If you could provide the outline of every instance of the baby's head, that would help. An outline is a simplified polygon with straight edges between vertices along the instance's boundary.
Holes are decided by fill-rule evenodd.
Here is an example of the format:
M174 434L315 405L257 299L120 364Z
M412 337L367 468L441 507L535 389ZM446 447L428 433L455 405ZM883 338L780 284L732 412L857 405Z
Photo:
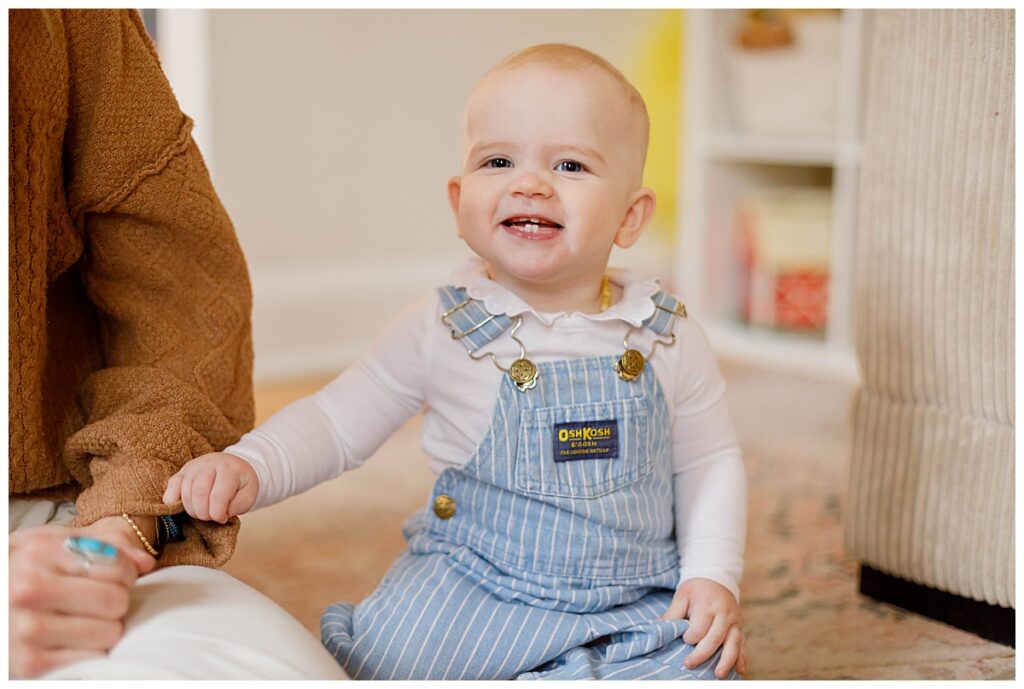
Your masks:
M486 262L494 279L522 293L573 296L598 289L613 243L626 248L636 241L654 211L654 193L641 185L648 134L648 116L641 96L617 69L595 54L573 46L546 43L511 54L489 70L474 87L465 110L462 175L449 180L449 198L457 218L459 236Z
M469 132L469 119L476 99L477 105L487 92L488 87L494 88L502 76L508 76L517 69L560 72L569 80L592 87L593 102L581 104L593 108L592 114L601 114L607 118L605 125L619 128L621 152L629 162L629 170L635 177L636 186L640 186L648 144L649 119L643 97L618 69L598 55L579 47L565 44L540 44L510 54L493 66L476 84L466 108L466 136Z

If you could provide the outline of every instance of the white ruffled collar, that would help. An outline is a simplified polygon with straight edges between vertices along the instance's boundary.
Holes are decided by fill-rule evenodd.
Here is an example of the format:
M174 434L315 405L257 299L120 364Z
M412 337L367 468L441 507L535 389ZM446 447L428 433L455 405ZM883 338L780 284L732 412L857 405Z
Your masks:
M660 288L656 279L640 280L630 270L610 268L607 273L610 280L622 287L623 293L620 300L601 313L592 314L559 312L555 313L537 311L514 293L488 277L484 263L479 257L471 257L449 278L452 285L466 289L470 297L482 301L487 311L496 314L505 314L511 317L525 313L531 314L545 325L550 325L559 319L572 315L578 315L595 322L622 320L637 328L654 313L655 305L651 298Z

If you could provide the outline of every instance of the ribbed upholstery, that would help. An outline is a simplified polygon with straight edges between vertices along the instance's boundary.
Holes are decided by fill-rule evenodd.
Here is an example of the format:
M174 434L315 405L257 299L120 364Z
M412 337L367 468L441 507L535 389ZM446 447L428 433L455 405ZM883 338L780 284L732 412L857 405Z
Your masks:
M877 12L869 78L856 259L856 344L863 377L854 405L854 433L846 531L846 547L851 557L889 574L991 604L1014 607L1014 12L1010 10L914 10Z

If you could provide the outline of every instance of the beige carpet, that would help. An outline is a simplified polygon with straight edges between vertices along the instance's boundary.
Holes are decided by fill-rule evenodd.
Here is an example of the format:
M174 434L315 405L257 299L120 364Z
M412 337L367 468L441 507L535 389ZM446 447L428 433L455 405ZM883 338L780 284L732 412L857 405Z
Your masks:
M728 365L730 406L744 446L750 484L749 524L742 606L748 640L750 679L1013 679L1015 650L858 595L855 568L842 551L842 518L847 479L849 388ZM427 498L432 481L419 447L417 418L389 440L364 467L289 501L244 517L238 552L225 569L278 601L317 636L319 615L327 604L339 600L356 601L369 593L404 544L399 528L404 518ZM257 413L261 420L290 400L314 391L325 380L261 386L257 392Z

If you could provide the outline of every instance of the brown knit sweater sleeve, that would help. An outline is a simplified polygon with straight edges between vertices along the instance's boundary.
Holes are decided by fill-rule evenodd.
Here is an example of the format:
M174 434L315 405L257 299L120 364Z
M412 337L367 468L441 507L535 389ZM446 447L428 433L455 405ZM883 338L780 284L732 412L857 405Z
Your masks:
M160 501L168 479L188 459L229 445L252 425L251 290L244 259L229 219L213 189L199 151L190 136L191 122L180 111L136 11L69 11L64 14L71 64L69 112L64 152L71 217L85 240L82 280L99 315L104 367L88 377L80 394L87 424L65 443L65 461L75 479L85 487L77 499L79 526L122 511L143 515L173 512ZM239 523L235 518L226 526L197 521L186 528L187 541L166 548L160 564L223 564L232 554Z

